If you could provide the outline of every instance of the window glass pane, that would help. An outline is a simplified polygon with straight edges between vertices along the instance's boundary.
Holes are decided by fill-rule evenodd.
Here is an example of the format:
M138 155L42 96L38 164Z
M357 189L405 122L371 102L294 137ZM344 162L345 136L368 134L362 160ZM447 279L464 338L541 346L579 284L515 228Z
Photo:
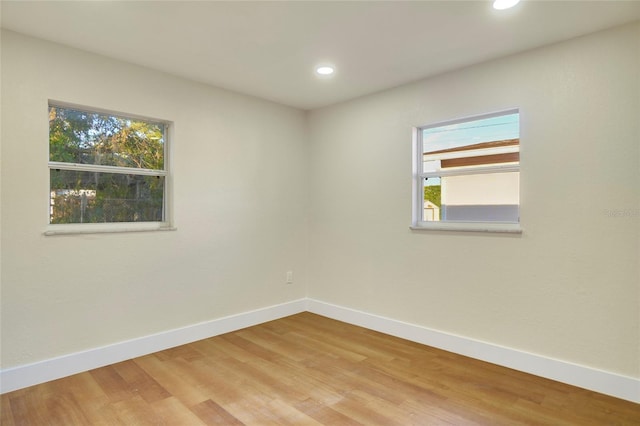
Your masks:
M508 173L490 173L473 175L447 176L442 178L442 189L441 220L465 222L518 222L520 214L520 172L510 172Z
M50 172L50 224L73 223L137 222L163 221L164 176L151 176L63 170L52 170Z
M423 172L427 173L456 168L465 168L519 163L519 113L505 115L427 128L422 129L423 145Z
M422 134L423 146L425 153L429 152L445 150L487 142L515 139L519 138L519 112L509 114L439 126L429 127L422 129Z
M423 221L441 221L441 177L432 177L423 179L424 206L423 213Z
M49 129L50 161L162 170L164 169L164 147L165 139L163 123L154 122L111 115L103 113L90 112L55 106L49 106Z
M503 173L490 173L461 175L457 176L433 177L424 180L424 206L423 221L491 222L502 222L515 223L519 222L519 172L507 172Z
M420 129L420 141L421 151L416 152L422 165L422 170L416 177L421 180L422 193L416 193L418 211L414 212L414 218L421 218L422 222L483 222L519 223L519 170L520 154L519 111L512 111L499 115L487 115L466 121L462 120L424 127Z

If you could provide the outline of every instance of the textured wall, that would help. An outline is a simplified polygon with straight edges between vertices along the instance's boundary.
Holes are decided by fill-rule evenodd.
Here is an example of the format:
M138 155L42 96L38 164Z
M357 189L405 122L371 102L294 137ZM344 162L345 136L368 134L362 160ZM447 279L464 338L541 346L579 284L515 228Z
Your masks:
M461 70L307 114L288 108L179 79L167 75L8 32L2 34L1 234L2 254L2 369L295 299L307 295L317 299L459 335L625 375L640 378L640 127L640 25L631 25ZM175 232L45 237L48 192L46 100L52 99L174 121L172 156ZM521 236L509 235L411 231L411 127L511 108L521 108ZM284 286L285 270L295 270L296 285Z
M307 188L304 182L306 154L306 118L301 111L179 79L172 76L4 31L2 37L2 368L33 362L304 297L306 290L306 218ZM44 236L48 219L48 99L169 120L174 123L170 162L173 176L173 209L177 231L118 234ZM285 271L295 271L295 285L285 285Z
M464 69L310 113L312 172L310 297L332 303L487 342L634 377L640 377L640 250L640 24L619 28ZM521 122L521 236L492 234L411 231L411 155L412 127L519 107Z

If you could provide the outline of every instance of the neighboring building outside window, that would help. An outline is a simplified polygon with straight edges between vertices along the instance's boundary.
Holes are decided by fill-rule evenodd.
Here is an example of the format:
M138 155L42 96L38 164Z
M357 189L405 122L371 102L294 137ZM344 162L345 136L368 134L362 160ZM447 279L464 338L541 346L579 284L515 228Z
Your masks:
M414 198L413 227L425 229L493 230L518 231L520 219L519 169L520 155L519 113L516 109L510 111L416 128L414 146Z
M50 196L49 221L50 225L77 224L152 223L160 225L168 223L167 210L167 169L166 148L168 123L163 121L111 113L53 103L49 103L49 148Z

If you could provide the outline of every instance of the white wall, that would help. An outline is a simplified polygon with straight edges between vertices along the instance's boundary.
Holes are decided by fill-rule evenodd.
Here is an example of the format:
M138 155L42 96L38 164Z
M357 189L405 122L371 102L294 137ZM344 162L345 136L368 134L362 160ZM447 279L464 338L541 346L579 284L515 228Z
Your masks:
M105 58L7 32L2 33L1 195L2 369L292 300L308 295L315 299L466 337L629 376L640 378L640 214L640 138L639 25L624 27L447 74L308 114ZM48 186L46 113L48 98L174 121L173 147L175 232L45 237ZM411 127L516 107L521 112L521 236L507 235L411 231ZM296 284L284 286L284 271L294 269Z
M636 378L640 377L640 83L640 25L635 24L464 69L310 113L312 173L310 298L466 337ZM521 235L411 231L411 149L412 127L519 107L521 120ZM610 211L624 211L630 213L616 218Z
M305 182L307 129L304 112L175 78L161 73L12 33L2 32L2 201L1 280L2 368L8 368L292 300L306 295L307 255L307 188ZM174 121L174 133L171 142L175 225L178 231L64 236L44 236L48 218L48 144L47 103L49 99ZM285 271L294 270L295 284L285 286Z
M519 172L511 172L509 173L500 173L469 175L451 176L442 178L442 191L441 196L442 204L450 206L471 205L519 205Z

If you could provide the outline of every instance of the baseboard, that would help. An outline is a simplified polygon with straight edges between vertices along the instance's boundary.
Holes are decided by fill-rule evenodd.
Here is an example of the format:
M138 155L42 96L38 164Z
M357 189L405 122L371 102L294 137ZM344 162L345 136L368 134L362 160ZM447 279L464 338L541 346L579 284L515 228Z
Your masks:
M545 357L460 336L450 334L356 310L315 300L310 298L307 302L307 311L320 315L412 341L535 375L637 403L640 403L640 380L563 361Z
M306 311L306 298L221 318L131 340L126 341L29 364L6 369L0 371L0 393L4 393L68 376L100 367L211 337L302 312Z
M488 362L634 402L640 404L640 380L563 361L549 358L460 336L454 335L412 324L312 299L300 299L238 314L109 345L0 371L0 393L8 392L163 350L306 311L345 322Z

